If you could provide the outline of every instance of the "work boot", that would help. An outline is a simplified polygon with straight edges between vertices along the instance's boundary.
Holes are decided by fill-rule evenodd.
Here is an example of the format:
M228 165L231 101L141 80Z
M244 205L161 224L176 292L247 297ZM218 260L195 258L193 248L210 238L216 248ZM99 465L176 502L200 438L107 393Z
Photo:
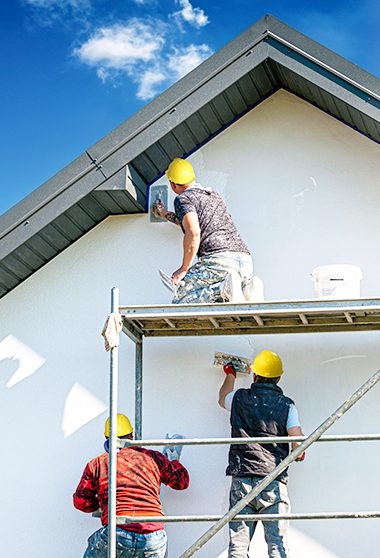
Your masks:
M248 282L243 285L242 290L244 297L246 302L264 302L264 288L263 281L257 276L253 276Z
M221 297L224 302L230 302L239 304L245 301L244 295L243 295L240 275L235 271L231 271L221 283L220 286L220 291Z

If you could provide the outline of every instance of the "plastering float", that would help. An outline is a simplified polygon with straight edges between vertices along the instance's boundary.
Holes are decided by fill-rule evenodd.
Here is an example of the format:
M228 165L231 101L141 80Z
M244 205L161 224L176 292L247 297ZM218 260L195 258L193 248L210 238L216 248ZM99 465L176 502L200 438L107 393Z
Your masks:
M232 364L237 373L247 374L251 374L250 364L251 366L251 360L245 357L230 354L221 352L215 352L214 359L214 365L222 368L225 364L230 363Z

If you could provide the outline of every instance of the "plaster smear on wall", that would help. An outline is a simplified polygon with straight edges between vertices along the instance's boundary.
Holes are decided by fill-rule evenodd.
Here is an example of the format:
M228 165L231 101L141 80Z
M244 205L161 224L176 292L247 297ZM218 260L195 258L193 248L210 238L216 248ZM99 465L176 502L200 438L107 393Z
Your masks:
M352 359L356 359L367 358L368 355L356 354L352 355L347 355L345 356L337 357L322 361L321 364L326 364L339 361Z
M101 414L107 409L107 405L102 401L97 398L90 392L78 383L75 383L71 389L67 397L65 402L61 427L65 438L69 436L86 424Z
M289 532L290 549L292 557L297 558L305 557L305 549L307 549L307 558L342 558L297 529L290 527ZM253 558L268 558L268 548L264 538L264 531L261 523L258 523L255 532L253 543L250 547L249 555ZM228 554L228 550L227 549L217 556L217 558L227 558Z
M309 179L311 180L313 187L311 188L309 187L305 188L299 192L292 195L292 198L303 197L305 193L309 192L313 192L316 191L318 186L316 181L314 177L310 176Z
M0 342L0 361L6 359L19 361L19 366L7 383L6 386L8 388L12 387L19 382L30 376L40 368L47 360L41 356L31 349L31 348L24 344L12 335L9 335Z

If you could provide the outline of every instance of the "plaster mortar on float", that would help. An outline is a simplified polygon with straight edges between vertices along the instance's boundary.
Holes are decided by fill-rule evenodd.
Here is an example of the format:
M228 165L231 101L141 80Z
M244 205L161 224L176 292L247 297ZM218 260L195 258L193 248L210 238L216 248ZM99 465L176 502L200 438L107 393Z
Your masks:
M32 549L41 558L67 558L67 539L72 558L83 555L87 537L98 527L98 521L72 509L71 498L87 461L102 451L105 410L64 439L61 427L66 398L75 382L86 388L98 401L107 401L109 360L100 333L110 306L110 287L119 286L122 305L169 303L171 294L161 285L157 272L160 267L170 273L181 264L182 233L179 227L164 223L150 223L148 214L109 217L1 300L0 342L10 334L46 360L43 366L8 390L9 359L0 360L3 420L13 427L3 432L3 466L9 480L2 489L7 508L2 510L3 542L10 558L18 558ZM380 173L379 146L288 93L278 92L191 156L200 183L221 189L232 215L253 253L256 273L263 278L268 299L314 296L309 274L316 265L333 262L338 257L359 265L364 271L363 295L378 295L379 262L372 256L378 249L377 206L380 200L377 178ZM360 333L158 339L144 340L143 435L151 439L175 431L190 437L224 437L229 435L229 414L217 406L217 395L224 376L212 363L214 351L251 356L268 347L282 355L285 371L281 386L296 402L305 432L310 432L380 366L380 354L376 332ZM359 447L354 444L321 444L309 450L305 462L291 467L289 488L294 511L376 509L380 494L374 475L380 454L376 444L362 443ZM167 514L224 513L228 507L229 479L225 477L228 447L185 447L181 458L190 471L192 482L188 491L179 493L163 487L162 495ZM332 522L297 522L295 529L305 537L299 547L293 530L291 537L293 558L316 555L319 544L327 558L356 558L362 552L370 553L377 533L376 522L356 521ZM333 428L335 433L366 432L380 422L378 391L374 390ZM120 347L119 409L133 416L134 345L123 336ZM207 527L203 524L168 526L170 558L178 557ZM197 554L201 558L219 556L228 545L226 529ZM8 519L19 513L19 502L14 498L15 488L24 495L23 509L29 520L22 534ZM310 176L315 178L318 188L294 199L293 195L311 186ZM236 387L249 387L250 378L239 376ZM22 453L30 457L26 468L16 441L23 439ZM263 546L260 533L254 544ZM363 489L358 493L354 487L359 481ZM360 197L355 187L361 178Z

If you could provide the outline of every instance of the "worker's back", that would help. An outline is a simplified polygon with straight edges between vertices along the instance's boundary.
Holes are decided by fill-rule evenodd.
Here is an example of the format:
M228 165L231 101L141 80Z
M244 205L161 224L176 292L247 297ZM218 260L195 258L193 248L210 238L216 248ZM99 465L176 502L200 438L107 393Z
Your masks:
M175 198L174 205L177 216L181 224L185 214L190 211L194 211L197 213L201 234L198 256L202 256L206 254L229 251L249 253L249 249L242 239L228 211L224 201L220 195L208 188L197 186L189 188Z
M139 447L129 447L119 451L117 455L117 494L116 515L127 515L131 512L138 515L164 515L160 499L160 486L162 482L177 490L186 489L189 483L189 477L185 468L177 461L171 462L160 452ZM108 525L108 467L109 457L106 451L88 463L83 473L82 478L74 495L74 506L83 511L94 511L100 507L102 524ZM161 523L144 524L130 523L124 527L132 531L144 533L163 528Z
M249 389L240 389L236 391L232 404L231 415L232 437L287 436L287 420L290 407L294 402L284 395L280 387L272 383L260 382L254 382ZM261 444L234 445L230 447L227 475L238 476L248 476L252 475L265 476L273 470L277 464L289 454L289 444ZM284 471L280 476L279 480L285 480L288 472Z

